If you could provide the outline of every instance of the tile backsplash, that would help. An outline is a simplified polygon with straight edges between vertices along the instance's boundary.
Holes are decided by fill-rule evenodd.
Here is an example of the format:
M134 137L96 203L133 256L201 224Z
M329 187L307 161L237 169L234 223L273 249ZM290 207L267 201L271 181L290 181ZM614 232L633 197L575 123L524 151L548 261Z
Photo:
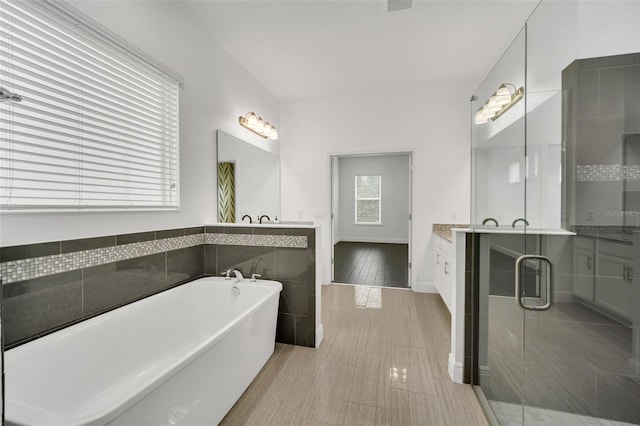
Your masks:
M3 281L3 327L5 347L12 347L99 314L153 294L207 275L218 275L230 268L238 268L249 278L253 272L260 274L261 278L281 281L284 287L280 297L277 341L314 347L315 339L315 230L310 228L224 227L215 226L186 228L44 243L0 248L0 275Z

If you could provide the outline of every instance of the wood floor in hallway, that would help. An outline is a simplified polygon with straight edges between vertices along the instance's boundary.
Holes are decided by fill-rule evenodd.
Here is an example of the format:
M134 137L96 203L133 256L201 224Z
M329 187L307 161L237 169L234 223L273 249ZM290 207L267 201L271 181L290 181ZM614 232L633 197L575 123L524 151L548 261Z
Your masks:
M221 425L483 425L487 424L471 386L451 383L447 370L447 359L450 348L449 331L449 314L438 295L417 293L407 290L354 285L323 285L322 300L322 320L324 327L324 340L318 349L278 344L273 355L253 382L223 420Z
M408 244L373 243L351 242L340 242L334 245L334 282L378 286L408 288Z

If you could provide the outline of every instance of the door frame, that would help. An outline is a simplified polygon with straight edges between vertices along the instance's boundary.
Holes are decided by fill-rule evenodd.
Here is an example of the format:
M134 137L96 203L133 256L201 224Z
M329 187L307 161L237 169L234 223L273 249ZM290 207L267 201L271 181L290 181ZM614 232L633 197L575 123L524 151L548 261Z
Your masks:
M408 273L408 289L412 288L413 281L412 277L413 273L412 250L413 193L413 165L414 149L402 149L400 150L360 151L341 153L328 153L329 196L330 214L330 242L329 255L331 271L330 276L331 282L334 283L335 273L334 243L336 235L335 217L336 215L334 203L334 179L333 170L334 158L377 156L383 156L406 155L409 157L408 195L408 220L407 224L408 228L408 263L407 267Z

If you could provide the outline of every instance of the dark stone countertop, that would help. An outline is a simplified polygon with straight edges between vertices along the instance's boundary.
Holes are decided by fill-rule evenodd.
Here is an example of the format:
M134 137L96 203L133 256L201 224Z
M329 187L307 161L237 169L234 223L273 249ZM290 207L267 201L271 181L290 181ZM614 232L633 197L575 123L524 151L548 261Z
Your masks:
M633 232L640 232L640 228L633 226L599 226L577 225L570 228L579 236L591 237L609 240L629 243L633 243Z
M446 240L452 243L452 228L469 228L469 224L433 224L432 229L433 233Z

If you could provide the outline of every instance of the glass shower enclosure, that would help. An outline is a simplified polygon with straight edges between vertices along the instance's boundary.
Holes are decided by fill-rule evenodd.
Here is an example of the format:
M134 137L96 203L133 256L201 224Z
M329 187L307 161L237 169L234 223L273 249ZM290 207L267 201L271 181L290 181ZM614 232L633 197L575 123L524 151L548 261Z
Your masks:
M472 153L472 230L477 254L473 261L475 305L472 380L486 403L494 424L640 424L640 96L640 3L619 1L542 1L471 99Z

